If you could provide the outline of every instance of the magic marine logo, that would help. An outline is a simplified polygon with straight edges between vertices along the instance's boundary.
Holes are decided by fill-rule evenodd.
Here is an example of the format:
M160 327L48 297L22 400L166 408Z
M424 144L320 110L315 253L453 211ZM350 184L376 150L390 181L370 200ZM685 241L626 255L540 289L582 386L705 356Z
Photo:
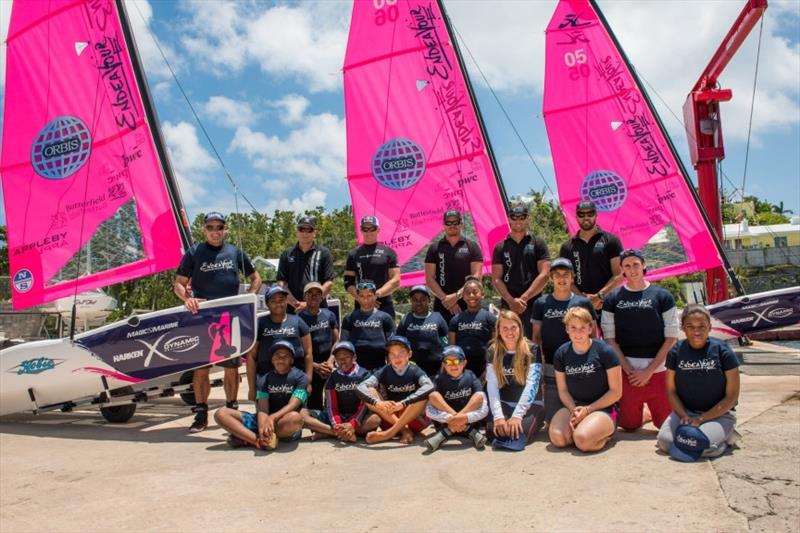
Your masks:
M613 172L608 170L598 170L591 173L583 179L580 190L580 196L583 201L593 201L597 207L597 210L606 212L615 210L621 207L626 201L628 192L626 183L620 176Z
M90 155L92 139L88 128L83 121L76 117L67 115L59 117L45 125L34 140L31 149L31 163L34 171L40 176L47 179L64 179L75 173L87 162Z
M372 175L377 182L387 188L395 190L405 190L416 184L424 174L426 163L423 151L415 142L402 138L395 138L384 143L377 149L371 160Z
M58 365L65 361L62 359L53 359L46 357L41 357L22 361L21 363L7 370L7 372L19 375L35 375L53 369Z

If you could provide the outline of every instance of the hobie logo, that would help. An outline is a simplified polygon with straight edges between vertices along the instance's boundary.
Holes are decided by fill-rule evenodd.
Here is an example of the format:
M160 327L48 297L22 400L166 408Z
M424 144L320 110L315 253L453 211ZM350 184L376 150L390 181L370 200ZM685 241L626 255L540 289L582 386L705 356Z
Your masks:
M425 157L423 151L417 144L410 140L402 138L388 140L378 148L372 158L372 172L374 177L381 185L394 190L402 190L410 188L420 180L425 170Z
M26 269L21 269L14 274L13 281L13 285L16 291L20 293L25 293L29 291L33 287L33 283L34 279L32 274L30 270Z
M585 177L582 183L580 191L581 199L585 201L589 200L594 202L598 210L603 211L612 211L617 209L623 205L627 198L627 186L624 180L614 172L606 170L596 170Z
M23 361L18 365L9 369L8 372L19 375L32 374L38 374L48 370L51 370L64 361L62 360L56 360L46 357L32 359Z
M31 148L31 163L35 172L42 177L49 179L63 179L75 173L85 164L89 157L91 149L91 136L89 130L83 121L73 116L61 116L48 123L38 134Z

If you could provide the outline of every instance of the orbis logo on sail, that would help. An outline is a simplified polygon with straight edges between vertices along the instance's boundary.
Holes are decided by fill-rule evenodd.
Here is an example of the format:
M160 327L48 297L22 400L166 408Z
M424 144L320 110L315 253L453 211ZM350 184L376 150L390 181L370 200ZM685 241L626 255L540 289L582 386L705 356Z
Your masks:
M624 180L618 175L612 171L606 170L597 170L592 172L583 179L580 190L580 196L583 201L589 200L594 202L599 211L612 211L617 209L623 205L627 198L627 186Z
M39 175L47 179L64 179L78 171L88 160L91 150L91 136L89 130L83 121L76 117L67 115L56 118L43 127L32 144L31 151L31 163L34 171Z
M371 164L373 177L382 185L393 190L402 190L410 188L420 180L425 170L425 157L423 151L417 144L410 140L402 138L395 138L384 143L378 148L372 158Z

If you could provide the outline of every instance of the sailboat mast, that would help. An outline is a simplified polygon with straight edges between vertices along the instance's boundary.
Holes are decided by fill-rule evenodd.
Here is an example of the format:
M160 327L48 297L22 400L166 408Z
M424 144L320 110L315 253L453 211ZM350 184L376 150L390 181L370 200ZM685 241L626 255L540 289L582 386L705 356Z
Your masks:
M131 29L128 15L123 0L114 0L120 17L120 23L129 52L133 70L142 99L143 107L150 125L151 132L156 150L164 176L167 190L178 227L180 236L184 249L188 249L192 243L191 229L174 173L166 149L166 144L159 126L157 114L136 45L135 38Z
M699 196L679 155L669 135L646 90L628 57L595 0L589 0L592 7L605 28L626 65L637 87L645 99L672 154L679 167L681 175L692 195L702 217L708 232L711 236L721 260L738 296L744 295L745 291L732 266L724 250L723 244L713 227L707 213L700 200Z
M488 135L486 129L482 114L468 73L456 38L442 0L437 0L438 5L455 52L458 63L464 78L465 82L476 116L479 127L486 146L487 154L492 167L502 200L506 208L508 209L509 201L492 146Z

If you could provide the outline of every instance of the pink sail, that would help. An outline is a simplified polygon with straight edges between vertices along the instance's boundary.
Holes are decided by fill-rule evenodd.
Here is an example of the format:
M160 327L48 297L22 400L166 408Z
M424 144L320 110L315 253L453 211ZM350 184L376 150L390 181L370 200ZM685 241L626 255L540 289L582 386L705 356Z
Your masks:
M404 286L424 282L424 257L428 244L441 237L444 212L450 208L465 211L466 233L478 241L485 254L485 268L488 273L491 261L489 251L508 231L503 198L470 93L439 6L435 1L401 0L354 1L344 69L344 82L347 137L347 175L356 222L364 215L377 215L381 224L381 241L397 251Z
M560 199L571 234L579 230L574 217L576 203L585 200L593 200L598 208L598 222L601 227L618 235L626 248L642 248L648 263L648 278L657 279L702 270L722 265L716 246L688 184L688 180L652 108L600 18L587 0L561 0L547 28L544 106L544 116L552 154Z
M80 292L176 267L181 257L181 241L162 169L146 114L114 0L14 1L8 36L2 155L0 167L7 224L13 307L19 309Z

